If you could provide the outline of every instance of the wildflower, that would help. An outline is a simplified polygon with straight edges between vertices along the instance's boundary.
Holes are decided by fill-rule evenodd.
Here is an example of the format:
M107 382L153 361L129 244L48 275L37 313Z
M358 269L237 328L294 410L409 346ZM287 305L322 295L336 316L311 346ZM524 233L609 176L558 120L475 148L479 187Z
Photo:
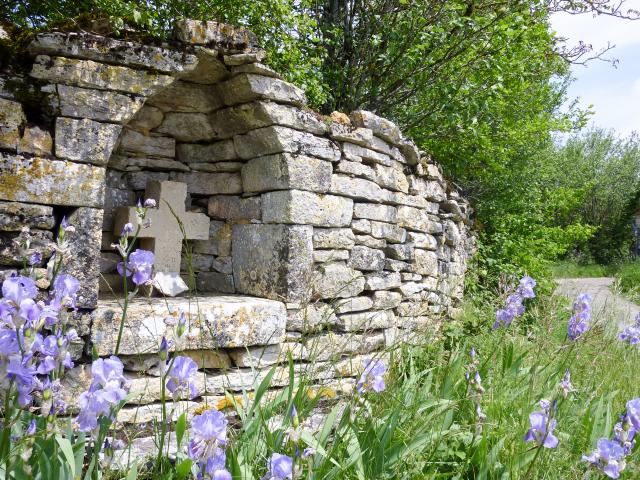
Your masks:
M193 378L197 373L198 367L196 363L191 358L183 356L176 356L173 360L169 368L168 374L169 380L166 385L167 389L173 394L174 398L181 397L183 393L188 393L190 398L194 398L199 394Z
M592 300L592 296L587 293L581 293L574 302L573 307L573 311L574 313L569 320L568 325L568 338L571 340L576 340L579 338L588 330L591 317L591 308L590 304Z
M169 344L166 339L167 338L163 336L160 344L159 351L158 355L161 361L166 361L168 354L169 348Z
M273 453L268 463L268 471L262 478L262 480L284 480L293 478L293 459L289 456Z
M133 224L129 222L123 226L121 233L122 234L120 235L125 237L129 235L134 232L135 229Z
M566 369L565 374L562 381L559 383L560 388L563 392L564 397L566 397L570 392L574 391L573 387L570 381L570 373L569 369Z
M627 402L626 407L626 416L627 420L636 431L640 431L640 398L636 398Z
M518 287L507 297L504 308L497 310L496 315L496 320L493 325L494 330L501 327L501 326L508 327L512 322L514 318L523 314L525 310L523 303L524 299L534 298L535 294L534 290L536 283L534 279L528 276L524 276L520 281Z
M32 419L29 425L25 431L25 436L31 436L35 435L37 426L36 420L34 419Z
M625 458L625 453L622 447L617 442L604 438L600 438L597 443L597 449L589 456L583 455L582 460L591 464L609 478L617 479L626 466Z
M11 301L15 306L19 306L24 299L34 299L38 291L34 281L30 278L22 276L12 276L4 280L2 287L2 293L5 301Z
M633 449L636 442L634 438L636 433L636 429L632 427L626 418L626 414L622 416L621 421L617 423L614 427L614 440L623 448L625 455L629 455Z
M535 294L534 289L537 284L533 278L529 276L524 276L520 281L518 289L519 289L519 293L522 298L535 298Z
M316 450L311 447L308 447L304 449L302 455L300 456L304 459L310 458L316 454Z
M631 345L635 345L640 344L640 312L635 318L634 324L626 327L623 331L619 333L618 338L619 340L628 342Z
M40 252L34 252L29 256L28 261L29 265L33 267L34 266L40 265L42 261L42 253Z
M192 439L188 446L188 456L197 463L199 464L201 472L205 474L212 480L230 480L231 476L225 468L226 457L223 448L226 444L226 439L227 421L224 414L216 410L208 410L203 413L193 417L191 427Z
M56 302L61 305L71 307L75 307L76 296L80 286L79 281L71 275L66 274L62 274L57 276L54 282L54 287L53 291Z
M384 374L386 373L386 366L381 360L369 359L364 363L364 370L357 383L357 391L361 394L371 390L377 393L381 392L385 390Z
M540 404L543 410L534 412L529 415L531 427L527 432L524 438L524 442L534 441L546 448L551 449L557 447L559 441L552 433L556 426L557 421L549 416L550 409L550 405L548 401L542 400Z
M73 225L69 224L65 216L62 220L61 222L60 229L65 232L70 233L75 233L75 228Z
M146 199L144 202L144 208L155 208L157 205L156 200L152 199Z
M155 258L152 252L140 249L137 249L130 254L128 259L126 271L126 276L132 276L133 282L137 285L145 284L151 279L152 269ZM124 263L120 262L117 266L118 273L123 276L125 275L124 270Z

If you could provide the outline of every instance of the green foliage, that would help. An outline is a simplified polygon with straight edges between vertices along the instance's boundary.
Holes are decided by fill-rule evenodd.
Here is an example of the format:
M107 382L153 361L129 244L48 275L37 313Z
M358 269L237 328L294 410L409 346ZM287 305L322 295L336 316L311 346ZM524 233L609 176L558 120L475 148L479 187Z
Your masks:
M616 274L621 267L618 265L604 265L589 263L587 264L579 263L572 261L560 261L553 264L551 268L552 274L554 278L591 278L612 276Z
M615 285L620 292L635 302L640 302L640 264L637 260L632 262L621 265L615 275L616 279Z

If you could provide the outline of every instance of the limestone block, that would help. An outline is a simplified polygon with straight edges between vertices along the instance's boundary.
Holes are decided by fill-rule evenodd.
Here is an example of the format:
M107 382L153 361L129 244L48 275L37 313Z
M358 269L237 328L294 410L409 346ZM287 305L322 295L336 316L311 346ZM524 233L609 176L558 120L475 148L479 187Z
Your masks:
M247 103L256 100L265 99L281 103L287 103L299 106L306 105L306 97L303 90L287 82L276 78L250 74L239 74L224 82L217 85L221 97L224 103L229 106L235 105L241 103Z
M291 354L292 360L297 361L308 359L308 353L306 349L302 344L295 342L286 342L278 345L270 345L262 347L253 347L246 349L235 349L228 351L231 357L235 366L240 367L261 368L280 363L284 363L288 362L289 354Z
M97 304L100 273L100 249L103 220L103 209L80 207L68 216L68 222L75 227L75 232L67 235L69 246L70 256L63 266L62 271L76 277L80 282L80 287L77 296L76 306L80 308L95 308Z
M219 97L217 89L211 85L206 85L178 80L154 95L147 100L147 104L158 108L166 112L208 113L221 107L222 103Z
M118 253L108 252L102 251L100 255L100 273L112 273L116 272L117 264L122 261L122 257Z
M192 243L193 251L199 253L206 253L214 255L228 256L231 255L231 245L232 229L231 225L220 221L211 221L209 231L209 240L194 240Z
M313 255L313 259L315 263L320 263L333 262L343 260L349 260L350 254L348 250L314 250Z
M106 165L120 134L122 127L118 125L101 123L86 119L79 120L70 118L57 117L55 127L55 154L60 158L86 163L91 163L97 165Z
M355 243L355 237L352 230L349 228L313 228L313 245L314 249L351 249Z
M371 149L345 142L342 145L342 150L346 155L368 160L372 162L391 167L394 165L394 160L390 156Z
M314 303L297 308L288 310L287 331L303 332L305 333L318 331L326 327L335 325L337 318L333 308L326 304L318 303Z
M351 143L365 147L368 147L374 140L373 131L367 128L355 128L350 125L346 125L336 122L332 122L330 126L330 135L334 140Z
M358 110L351 113L350 118L355 126L367 128L372 130L373 134L395 145L399 145L403 137L400 129L392 122L384 118L378 116L371 112L363 110Z
M20 140L20 129L16 126L8 127L0 126L0 148L16 151L18 147Z
M418 274L430 276L437 276L438 268L438 260L437 256L435 252L419 249L415 249L415 262L413 267L413 271Z
M246 164L243 162L232 162L220 161L222 162L210 163L192 163L188 165L191 170L213 173L224 173L241 172L242 167Z
M42 262L35 266L40 266L44 265L54 252L55 246L52 232L44 230L34 230L29 231L30 244L29 249L25 249L24 241L26 238L18 232L12 232L0 233L0 265L7 266L23 266L25 262L32 253L39 252L42 256Z
M371 248L380 249L384 249L387 244L386 240L382 239L378 239L373 237L369 235L355 235L356 241L354 242L358 245L363 245ZM369 231L370 229L370 222L369 224Z
M207 114L199 113L167 112L162 123L155 131L165 134L172 137L181 142L193 142L210 141L216 137L215 131L209 120Z
M354 218L360 218L392 223L396 223L397 219L397 210L395 207L386 205L363 203L354 203Z
M51 155L53 150L53 141L50 133L36 126L25 128L23 135L19 142L17 149L18 153L27 153L35 155Z
M376 183L383 187L393 190L405 193L409 193L409 183L402 170L399 170L393 167L389 167L377 164L373 168L375 173Z
M314 336L309 338L305 343L309 357L314 361L327 361L340 359L343 355L364 354L373 352L381 349L385 346L384 335L380 332L354 333L350 332L349 334L331 332Z
M456 221L462 221L466 219L466 215L462 210L459 204L455 200L447 199L440 204L440 208L445 212L452 214L452 219Z
M173 50L110 38L103 36L84 33L39 33L26 49L29 54L43 54L92 60L105 63L123 65L135 68L140 67L166 73L182 72L191 70L197 65L197 59L195 55L179 50Z
M218 162L237 159L234 145L232 140L225 140L205 145L199 144L178 144L176 151L178 160L187 163L197 163Z
M0 98L0 148L5 148L15 150L17 149L20 141L20 129L22 125L26 120L21 103Z
M13 202L8 202L0 201L0 231L19 231L25 226L31 228L49 230L53 228L55 224L55 219L53 215L53 208L50 206Z
M409 165L418 165L420 158L420 154L418 148L411 140L403 139L398 147L402 155L406 160Z
M236 291L233 275L216 272L201 272L197 274L196 282L197 290L201 292L233 293Z
M174 158L176 153L176 144L174 138L153 134L144 134L131 129L125 128L119 143L118 151L125 154L146 155Z
M192 270L195 272L210 271L212 267L214 256L205 254L196 253L192 253L187 259L185 255L181 258L181 262L180 271L185 272Z
M147 353L157 353L162 336L166 336L174 349L173 328L167 328L164 322L168 308L176 312L185 312L187 316L187 332L179 344L181 349L202 350L276 344L284 340L286 320L286 311L283 303L261 298L217 295L208 297L199 297L197 302L187 298L171 298L158 302L148 302L142 299L135 299L129 305L120 353L127 355ZM99 356L112 355L117 340L121 309L116 301L100 301L99 307L91 314L93 322L91 338Z
M234 225L232 242L233 274L237 292L269 298L283 298L287 301L298 301L307 297L313 261L312 246L312 226L297 226L248 224L246 225Z
M89 60L83 60L60 57L51 57L44 55L38 55L33 63L30 76L34 78L52 83L59 83L88 88L112 90L133 94L148 96L154 94L159 89L170 85L174 80L171 76L152 73L147 71L99 63Z
M406 243L402 244L396 244L387 246L385 250L386 255L390 258L396 260L412 261L414 257L414 250L415 246L410 243Z
M360 234L371 234L371 221L364 219L353 219L351 225L351 229L352 227L353 232Z
M438 243L435 237L432 235L424 233L408 232L407 235L407 241L413 243L416 247L428 250L436 250Z
M443 223L445 243L451 246L455 246L459 244L461 240L461 235L459 230L457 226L453 221L449 220L445 220Z
M342 263L336 262L334 263L318 264L316 273L313 279L313 289L315 297L328 299L356 297L364 290L365 280L363 275L360 271L354 270Z
M348 332L389 328L395 325L395 315L393 310L389 310L374 311L346 314L338 315L336 326L337 330Z
M364 246L357 245L351 249L348 265L357 270L366 271L378 271L384 268L385 255L383 251L374 249Z
M421 209L407 206L398 206L398 225L410 230L421 232L429 232L433 229L429 226L431 222L427 212Z
M145 104L138 111L127 125L129 127L143 132L147 132L159 126L162 122L164 118L163 112L158 108Z
M64 116L86 118L101 121L120 123L127 123L143 105L145 97L130 96L109 91L79 88L65 85L57 85L60 114Z
M132 190L144 190L147 184L151 181L166 181L169 177L168 173L158 172L149 172L143 171L141 172L133 172L127 173L125 177L127 183L127 187Z
M187 183L189 193L201 195L234 194L242 193L242 187L240 174L236 173L215 173L193 172L184 173L180 172L173 172L170 176L172 181Z
M332 167L331 163L313 157L284 153L251 159L242 169L242 179L244 190L248 192L262 192L266 191L295 189L323 193L329 190L331 183Z
M395 272L381 271L383 272L370 273L365 275L365 290L388 290L398 288L401 284L401 278L399 272Z
M185 19L181 19L176 22L174 28L174 32L176 39L184 43L201 44L224 47L225 49L238 50L244 50L248 48L259 48L259 43L256 36L249 30L243 27L237 27L224 23L213 21L204 21Z
M209 85L216 84L230 77L230 73L227 67L223 62L219 60L218 51L214 48L210 48L202 46L198 46L193 49L197 57L197 64L195 68L185 73L179 73L175 75L176 77L189 82Z
M370 221L371 229L371 235L376 238L384 239L391 243L403 243L406 239L406 231L398 226L394 224L384 222Z
M262 220L267 223L278 223L303 224L324 227L340 227L349 225L352 217L353 203L351 199L330 195L319 195L314 193L298 190L286 190L266 193L262 195Z
M253 52L247 53L241 53L230 55L224 55L223 58L224 63L229 66L236 66L246 64L250 64L262 61L266 57L266 53L263 49L258 49Z
M243 73L257 74L258 75L267 76L281 79L282 78L280 74L268 66L261 63L250 63L230 67L232 75Z
M108 168L124 171L136 171L145 170L168 171L190 171L189 167L182 163L166 157L148 157L130 156L112 155L109 161Z
M354 178L340 174L332 174L331 181L330 193L332 193L352 198L376 202L381 202L386 198L382 189L375 183L366 179Z
M79 206L102 207L104 193L105 169L96 166L34 157L28 159L19 155L0 154L0 200L18 201L65 206Z
M433 213L437 213L438 209L438 204L430 202L423 197L416 195L408 195L402 192L388 192L387 201L392 204L397 205L405 205L425 209L429 209Z
M419 293L424 289L424 285L420 283L412 282L406 282L401 285L398 289L402 295L406 297Z
M233 270L232 269L232 257L228 256L221 256L214 259L212 263L212 269L218 272L228 274L232 274Z
M419 317L423 316L428 315L429 311L429 306L427 302L402 302L397 308L397 313L399 317Z
M261 219L261 197L256 197L242 198L238 196L220 195L215 195L208 198L208 214L211 218L218 219L236 220L243 219Z
M103 224L103 229L109 232L113 232L115 218L116 212L119 207L125 207L135 205L136 199L134 192L127 190L106 187L105 192Z
M342 300L337 300L335 303L335 309L336 313L348 313L358 311L368 310L372 308L374 303L372 298L367 296L361 296L357 297L349 298Z
M335 171L338 173L342 173L355 176L361 177L375 182L377 177L373 168L358 161L342 160L336 165Z
M328 160L335 161L340 160L340 151L333 142L325 138L320 138L308 133L280 126L272 126L251 131L244 135L234 136L236 150L241 158L248 159L281 152L296 153L303 152L308 155Z
M373 292L372 298L373 302L372 308L377 310L390 309L397 307L400 303L402 299L402 295L400 293L396 292L382 290Z
M440 203L446 199L446 193L440 182L426 179L412 175L408 175L409 187L409 193L412 195L417 195L422 196L431 201Z

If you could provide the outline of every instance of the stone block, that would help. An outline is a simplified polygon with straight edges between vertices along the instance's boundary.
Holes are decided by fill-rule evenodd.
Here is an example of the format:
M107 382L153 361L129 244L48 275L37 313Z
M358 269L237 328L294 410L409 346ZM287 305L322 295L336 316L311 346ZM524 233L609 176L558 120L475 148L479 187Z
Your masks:
M229 106L264 99L282 103L292 104L298 106L302 106L306 104L306 97L303 90L287 82L276 78L244 73L235 76L217 86L224 104Z
M308 226L297 226L249 224L245 225L234 225L232 245L233 273L237 292L268 298L282 298L288 301L300 301L307 297L313 262L312 228Z
M355 144L360 146L367 147L373 142L373 131L367 128L355 127L335 122L330 123L330 136L335 140Z
M211 218L227 220L252 219L261 220L261 197L256 197L242 198L238 196L220 195L215 195L208 198L208 214Z
M375 183L365 179L355 178L340 174L333 174L331 178L331 184L330 193L339 195L355 199L377 202L382 202L386 198L383 190Z
M39 252L42 256L42 262L35 266L40 266L44 265L54 252L55 248L52 232L43 230L37 230L33 229L28 234L30 241L29 249L26 249L24 243L26 236L17 232L12 232L0 233L0 265L7 266L23 266L32 253Z
M57 88L60 114L64 116L86 118L94 120L117 123L126 123L134 116L144 103L144 97L131 96L108 91L81 88L59 84Z
M389 310L372 311L338 315L336 326L337 330L347 332L367 330L374 330L388 328L395 326L395 315L393 310Z
M374 291L372 296L373 304L372 308L377 310L390 309L397 307L400 303L402 299L402 295L397 292L388 291L384 290Z
M97 307L100 272L100 249L103 221L103 209L80 207L68 216L68 222L75 227L75 232L67 234L70 255L67 261L63 264L62 271L76 277L80 282L80 287L77 296L76 306L80 308L93 308Z
M307 333L322 330L323 328L335 325L337 318L333 308L326 304L318 303L314 303L297 308L288 310L287 330L290 331Z
M86 119L79 120L70 118L57 117L55 127L55 153L57 157L83 163L89 163L102 166L107 164L120 134L122 127L118 125L101 123Z
M145 170L168 171L190 171L189 167L182 163L166 157L148 157L130 156L112 155L109 161L108 167L122 171L136 171Z
M166 112L163 122L156 131L174 138L181 142L200 142L212 140L216 138L216 134L207 114L199 113Z
M407 241L413 243L416 247L428 250L437 250L438 242L434 236L429 234L424 233L408 232L407 235Z
M323 193L328 191L331 185L332 163L312 157L283 153L260 157L249 161L242 169L242 179L244 190L248 192L262 192L276 190L284 190L295 189Z
M351 332L347 334L332 332L314 336L309 338L305 343L309 358L316 362L330 361L340 359L343 355L364 354L373 352L381 349L385 346L384 335L380 332L369 332L361 334Z
M157 353L162 336L166 336L173 348L175 344L173 336L173 328L167 328L163 320L167 315L167 310L187 313L187 332L180 342L180 348L187 350L205 350L219 348L230 348L282 343L285 335L286 313L283 303L261 298L217 295L208 297L199 297L197 303L188 298L168 298L160 302L148 302L142 299L135 299L129 305L120 352L125 355ZM121 314L121 309L116 301L105 300L100 302L99 306L92 314L91 338L99 356L104 356L114 354Z
M125 154L146 155L174 158L176 153L176 143L174 138L162 136L155 134L145 134L131 129L125 128L120 140L118 151Z
M355 243L355 237L352 230L349 228L313 228L313 245L314 249L351 249Z
M211 163L237 159L237 157L232 140L224 140L210 144L178 144L176 151L178 160L187 163Z
M371 149L349 143L342 143L342 149L345 155L362 159L390 167L393 166L395 161L388 155L376 151Z
M122 261L122 257L118 254L113 252L108 252L102 251L100 254L100 273L115 273L117 268L117 264Z
M235 366L240 367L261 368L281 363L287 363L290 355L293 361L308 360L308 353L306 349L302 344L295 342L286 342L278 345L270 345L262 347L253 347L246 349L235 349L228 351L231 357Z
M233 274L232 257L228 256L219 256L214 259L212 263L212 269L218 272L228 274Z
M249 63L230 67L232 75L243 73L247 73L268 76L276 78L282 78L279 73L268 66L261 63Z
M384 268L385 256L383 251L374 249L364 246L359 245L353 247L351 250L348 265L357 270L366 271L379 271Z
M408 175L409 189L408 193L412 195L418 195L424 197L428 200L439 203L446 199L446 193L440 182L419 177L412 175Z
M131 172L126 174L127 187L132 190L144 190L147 184L151 181L166 181L169 177L168 173L158 172L149 172L143 171L141 172Z
M373 134L395 145L399 145L403 138L401 130L391 121L378 116L371 112L363 110L358 110L351 113L350 118L354 125L358 127L363 127L372 130Z
M336 313L348 313L358 311L368 310L372 308L374 303L372 298L367 296L361 296L357 297L347 298L343 300L335 300L335 309Z
M223 256L231 256L232 225L219 221L211 221L209 231L209 240L196 240L192 242L193 251L197 253L204 253Z
M435 252L419 249L415 249L415 258L413 268L414 273L430 276L437 276L438 272L438 260L437 256Z
M65 206L85 206L101 208L104 200L105 169L92 165L74 163L66 161L52 160L39 157L26 158L19 155L0 154L0 200L5 200Z
M51 155L53 150L53 141L51 135L48 131L35 126L31 127L26 127L17 147L18 153L27 153L40 156L41 155Z
M188 258L183 255L181 259L181 263L180 272L188 272L192 271L197 272L206 271L210 271L212 267L214 256L205 254L196 253L192 253ZM207 291L214 291L212 290L204 290Z
M408 262L404 261L391 259L385 259L384 269L386 270L400 272L407 271L411 271L411 266Z
M177 80L148 99L146 103L167 112L202 113L208 113L223 106L217 90L215 86Z
M315 249L313 253L313 258L314 262L319 263L333 262L343 260L348 260L350 255L349 250L319 250Z
M159 126L162 122L164 118L164 113L158 108L145 104L138 111L127 125L130 128L143 132L147 132Z
M425 289L424 285L420 283L412 282L405 282L398 289L404 297L408 297L419 293Z
M319 135L323 135L326 131L327 127L319 116L311 112L292 106L269 102L257 101L223 109L213 112L210 117L212 124L216 130L217 138L229 138L235 135L247 133L251 130L262 128L274 125L278 125Z
M397 219L397 209L392 206L378 204L360 203L354 203L354 218L359 218L391 223L396 223Z
M381 271L383 272L370 273L365 275L365 290L388 290L400 287L401 283L401 278L399 272L395 272Z
M0 98L0 127L13 127L17 128L27 121L21 104L15 101Z
M174 28L174 34L177 40L187 43L214 46L218 46L226 49L237 50L242 50L256 48L260 47L256 36L249 30L243 27L235 27L231 25L214 21L205 21L186 19L181 19L176 22Z
M253 52L245 53L238 53L230 55L224 55L223 58L224 63L229 66L237 66L245 64L250 64L264 60L266 56L266 52L261 49L257 49Z
M266 155L285 152L292 153L304 152L308 155L332 161L340 160L340 151L333 142L325 138L317 137L308 133L280 126L272 126L251 131L247 134L234 136L236 150L241 158L248 159Z
M414 245L410 243L405 243L403 244L396 244L387 246L385 250L386 255L391 259L397 260L412 261L414 257Z
M313 291L316 298L330 299L355 297L363 291L365 282L364 277L362 273L349 267L342 263L337 262L318 265L313 280Z
M227 173L240 172L242 168L245 164L244 162L230 162L220 161L222 162L210 163L192 163L188 165L191 170L213 173Z
M266 193L262 195L262 218L265 223L303 224L324 227L337 227L348 226L351 222L353 207L353 201L346 198L330 195L321 195L299 190L286 190Z
M376 182L376 176L373 168L358 161L341 160L336 166L335 171L338 173L342 173L355 176L364 178Z
M376 238L384 239L391 243L403 243L406 239L406 231L398 226L394 224L384 222L370 221L371 229L370 234Z
M147 71L100 63L89 60L81 60L72 58L56 57L51 57L44 55L38 55L33 63L30 76L34 78L52 83L61 83L81 87L105 90L113 90L133 94L147 96L152 95L160 89L171 84L174 80L171 76L152 73Z
M387 195L386 202L396 205L405 205L429 210L433 213L437 213L438 209L438 205L429 201L423 197L416 195L409 195L402 192L393 192L389 191Z
M373 167L375 174L376 183L385 188L405 193L409 193L409 183L403 171L395 168L377 164Z
M55 220L52 207L48 206L15 202L8 202L0 201L0 231L19 231L24 227L47 230L51 230L55 224Z
M170 179L177 182L183 182L187 184L189 193L201 195L232 194L238 194L242 193L242 187L240 174L236 173L215 173L193 172L184 173L182 172L172 172Z
M196 278L196 282L197 290L201 292L235 293L236 290L233 275L216 272L199 272Z
M380 249L384 249L387 244L386 240L382 239L378 239L373 237L369 235L355 235L356 241L355 240L356 245L362 245L366 246L370 248ZM370 223L369 225L369 232L370 230Z
M371 221L364 219L353 219L351 225L352 231L358 234L371 234Z
M399 225L409 230L421 232L431 232L430 224L431 222L427 212L421 209L408 206L398 206L398 225Z

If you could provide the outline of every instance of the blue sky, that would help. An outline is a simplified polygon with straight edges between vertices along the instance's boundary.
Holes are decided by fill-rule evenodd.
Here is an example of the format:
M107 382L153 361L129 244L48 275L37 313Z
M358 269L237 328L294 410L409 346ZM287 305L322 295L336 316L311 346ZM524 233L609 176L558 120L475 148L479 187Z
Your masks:
M616 130L625 136L634 130L640 132L640 21L627 21L604 16L556 14L552 19L552 24L558 35L569 39L568 43L573 46L580 40L590 44L596 49L606 46L608 41L617 46L605 56L609 58L616 58L619 62L615 68L609 63L596 60L589 62L587 66L573 65L572 70L575 79L568 92L570 98L578 98L582 106L593 105L595 113L591 118L592 124ZM632 8L640 10L640 0L628 0L625 4L625 8Z

